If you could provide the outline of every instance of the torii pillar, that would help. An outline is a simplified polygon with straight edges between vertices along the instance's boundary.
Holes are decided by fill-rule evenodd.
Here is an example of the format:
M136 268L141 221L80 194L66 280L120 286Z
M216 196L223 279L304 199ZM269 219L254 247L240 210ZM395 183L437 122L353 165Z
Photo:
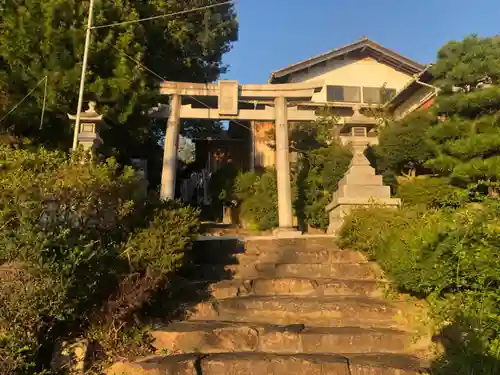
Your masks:
M279 228L275 230L275 235L286 237L295 236L301 234L293 225L288 133L288 121L314 121L316 117L315 110L311 108L301 108L300 103L309 102L317 89L323 87L323 82L312 82L288 84L239 85L237 81L221 81L217 84L207 84L172 82L163 82L160 92L171 97L171 102L165 141L161 194L161 199L173 199L175 195L175 179L177 156L177 148L181 119L238 120L275 121L276 135L276 158ZM182 97L186 97L187 104L182 104Z
M287 232L293 233L295 231L293 227L292 202L290 176L289 145L287 111L287 100L282 96L275 98L275 118L276 146L276 160L277 182L278 206L279 227L275 232L276 236Z
M170 97L170 108L166 131L164 146L163 164L162 171L160 196L162 200L175 199L176 174L177 166L177 157L180 128L181 95L175 94Z

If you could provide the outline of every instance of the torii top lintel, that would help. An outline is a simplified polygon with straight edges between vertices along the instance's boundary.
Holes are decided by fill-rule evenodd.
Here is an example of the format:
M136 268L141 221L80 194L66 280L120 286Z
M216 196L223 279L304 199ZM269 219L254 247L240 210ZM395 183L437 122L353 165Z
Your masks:
M177 82L163 82L159 92L164 95L175 95L201 98L206 97L218 98L217 108L212 108L208 105L204 108L193 108L191 104L181 105L181 118L227 119L258 120L274 120L276 116L274 107L270 104L260 109L241 109L239 105L240 101L252 101L273 100L277 98L285 98L288 103L310 101L314 94L315 90L323 88L323 82L312 82L285 84L240 85L238 81L222 81L215 84L208 84ZM316 117L314 111L310 109L300 109L290 106L287 110L289 121L313 121Z

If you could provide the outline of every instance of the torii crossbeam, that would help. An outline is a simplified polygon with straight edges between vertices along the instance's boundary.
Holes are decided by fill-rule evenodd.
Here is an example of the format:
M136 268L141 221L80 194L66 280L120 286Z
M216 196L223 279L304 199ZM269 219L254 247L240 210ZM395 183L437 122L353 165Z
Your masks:
M177 159L177 151L181 119L241 120L266 121L275 121L276 127L276 159L279 223L278 233L284 233L289 234L297 231L293 228L288 135L288 121L313 121L317 118L314 107L300 107L299 103L310 102L316 90L320 90L324 87L322 82L312 82L285 84L239 85L238 81L220 81L216 84L208 84L173 82L164 82L160 89L161 94L170 96L170 109L166 133L161 188L161 199L173 199L175 192L175 183Z

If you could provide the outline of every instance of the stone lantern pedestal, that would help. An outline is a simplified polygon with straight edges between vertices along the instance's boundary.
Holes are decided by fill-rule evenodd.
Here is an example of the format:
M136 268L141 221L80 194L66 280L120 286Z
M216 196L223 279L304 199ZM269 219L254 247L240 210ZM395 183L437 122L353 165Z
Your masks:
M372 206L399 207L401 203L400 199L391 198L390 186L383 186L382 176L376 175L374 168L372 168L364 153L368 145L378 143L377 137L369 137L366 129L369 125L374 123L374 120L368 118L355 111L355 116L345 124L351 126L351 134L348 136L343 136L341 141L350 145L353 155L349 168L345 175L338 185L338 189L334 195L332 202L325 208L329 215L329 222L328 233L332 234L337 233L343 223L345 217L355 208Z
M94 154L96 149L104 143L98 132L99 128L103 121L103 116L97 113L95 109L96 102L89 102L89 107L86 111L81 113L80 120L80 127L78 137L78 145L82 146L84 150ZM70 120L76 121L76 115L67 114Z

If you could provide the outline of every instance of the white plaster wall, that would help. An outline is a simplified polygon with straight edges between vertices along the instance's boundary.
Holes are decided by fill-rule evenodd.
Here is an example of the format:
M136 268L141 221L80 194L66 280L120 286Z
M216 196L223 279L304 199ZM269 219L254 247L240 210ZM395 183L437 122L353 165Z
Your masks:
M398 91L404 87L412 78L411 76L401 72L387 65L381 63L370 57L359 60L334 60L322 65L315 67L303 72L295 73L290 76L290 83L313 81L324 81L326 85L354 86L375 87L384 87L395 89ZM326 102L326 89L323 89L320 93L316 93L313 98L313 101L322 102Z
M413 111L417 109L426 102L430 95L434 93L434 89L424 86L423 86L418 90L416 92L400 105L394 109L393 114L396 120L400 119L408 114Z

